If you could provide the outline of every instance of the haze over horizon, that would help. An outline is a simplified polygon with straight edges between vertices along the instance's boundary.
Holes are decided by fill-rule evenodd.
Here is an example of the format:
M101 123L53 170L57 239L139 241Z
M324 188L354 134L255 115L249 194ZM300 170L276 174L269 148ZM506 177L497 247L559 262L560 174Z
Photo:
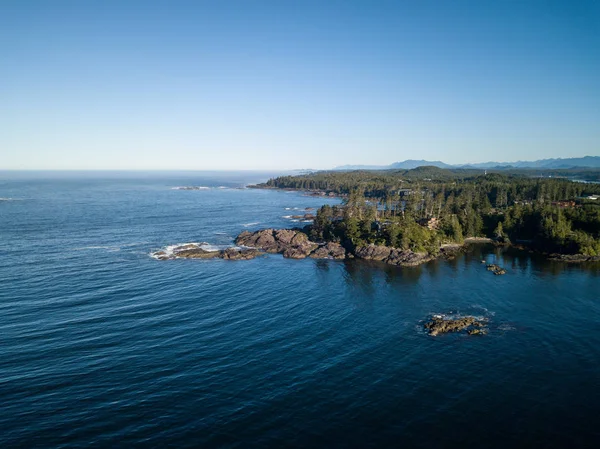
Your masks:
M432 1L410 2L250 2L130 1L50 2L21 0L3 2L0 8L0 49L4 64L0 74L0 169L152 169L175 170L332 168L341 165L384 165L408 159L439 160L450 164L600 156L600 32L600 6L599 2L533 1L520 2Z

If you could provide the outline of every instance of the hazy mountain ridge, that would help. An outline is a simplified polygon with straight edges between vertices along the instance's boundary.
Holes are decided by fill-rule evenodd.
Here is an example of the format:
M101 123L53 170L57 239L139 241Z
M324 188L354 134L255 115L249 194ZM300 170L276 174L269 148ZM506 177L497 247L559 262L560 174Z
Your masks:
M600 156L586 156L577 158L562 158L544 159L533 161L495 162L491 162L468 164L449 164L439 161L413 160L407 160L400 162L395 162L389 165L382 166L370 165L347 165L335 167L333 170L374 170L397 169L412 169L421 166L433 166L441 168L459 168L496 169L523 168L546 169L592 168L600 168Z

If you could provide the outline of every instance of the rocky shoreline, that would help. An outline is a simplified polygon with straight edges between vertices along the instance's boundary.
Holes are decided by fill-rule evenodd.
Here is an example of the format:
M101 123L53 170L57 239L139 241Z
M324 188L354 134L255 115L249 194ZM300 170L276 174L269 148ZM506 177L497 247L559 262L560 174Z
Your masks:
M578 254L551 254L547 256L549 260L570 263L575 263L596 262L600 262L600 256L589 256Z
M357 247L352 250L347 249L339 243L333 242L325 242L319 243L310 241L304 230L297 228L292 229L265 229L252 232L244 231L235 238L235 246L222 249L208 249L209 245L205 243L192 243L177 245L151 253L152 257L159 260L166 260L183 258L201 259L248 260L264 254L282 254L284 258L299 259L309 258L342 260L347 259L359 259L385 263L392 266L414 267L436 259L453 259L457 254L466 250L468 244L475 243L490 243L490 239L477 238L465 239L465 244L446 244L442 245L438 254L434 255L373 244ZM565 255L553 254L548 256L550 260L573 263L590 262L600 262L600 256ZM487 269L496 275L506 274L506 269L493 264L488 264Z
M335 242L319 243L310 241L305 233L300 230L280 229L282 230L267 229L251 233L246 231L241 233L236 239L235 243L241 246L255 248L270 253L281 253L284 257L298 259L309 257L323 259L348 259L353 258L378 261L397 266L416 266L434 259L428 253L420 253L383 246L371 245L355 248L354 251L349 251L340 244Z
M340 244L335 242L318 243L309 240L308 236L301 229L266 229L253 232L245 231L238 235L234 242L236 246L217 250L206 249L207 244L191 243L173 246L152 253L151 256L159 260L167 260L184 258L193 259L205 259L248 260L264 254L282 254L285 258L298 259L308 258L341 260L346 259L359 259L375 261L397 266L416 266L431 261L434 257L426 253L417 253L412 251L383 246L371 245L359 247L350 252ZM440 256L450 258L462 248L451 245L441 249Z

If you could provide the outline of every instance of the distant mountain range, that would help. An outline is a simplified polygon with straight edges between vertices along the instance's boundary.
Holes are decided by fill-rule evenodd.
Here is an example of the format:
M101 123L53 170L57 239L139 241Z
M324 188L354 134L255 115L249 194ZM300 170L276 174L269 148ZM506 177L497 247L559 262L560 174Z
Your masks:
M439 161L413 160L408 160L401 162L396 162L386 166L364 165L347 165L335 167L333 170L374 170L403 169L407 170L422 166L433 166L441 168L463 168L486 169L504 169L517 168L540 169L558 169L581 168L600 168L600 156L587 156L578 158L567 158L545 159L533 161L499 162L490 162L470 164L458 164L452 165Z

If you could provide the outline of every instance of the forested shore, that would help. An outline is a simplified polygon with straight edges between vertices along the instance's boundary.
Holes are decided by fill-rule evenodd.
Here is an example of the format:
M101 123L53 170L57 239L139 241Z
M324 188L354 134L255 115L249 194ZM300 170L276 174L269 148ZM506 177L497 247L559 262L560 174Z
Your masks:
M274 178L265 183L254 187L306 190L315 195L338 195L344 198L342 206L325 205L318 210L314 222L307 230L310 239L317 242L338 242L350 251L370 245L391 247L436 256L444 244L459 244L472 237L487 237L500 244L519 244L547 254L570 255L572 261L600 257L600 185L575 182L565 179L547 178L495 173L475 174L471 171L446 170L435 167L421 167L412 170L392 171L317 172L312 174Z

